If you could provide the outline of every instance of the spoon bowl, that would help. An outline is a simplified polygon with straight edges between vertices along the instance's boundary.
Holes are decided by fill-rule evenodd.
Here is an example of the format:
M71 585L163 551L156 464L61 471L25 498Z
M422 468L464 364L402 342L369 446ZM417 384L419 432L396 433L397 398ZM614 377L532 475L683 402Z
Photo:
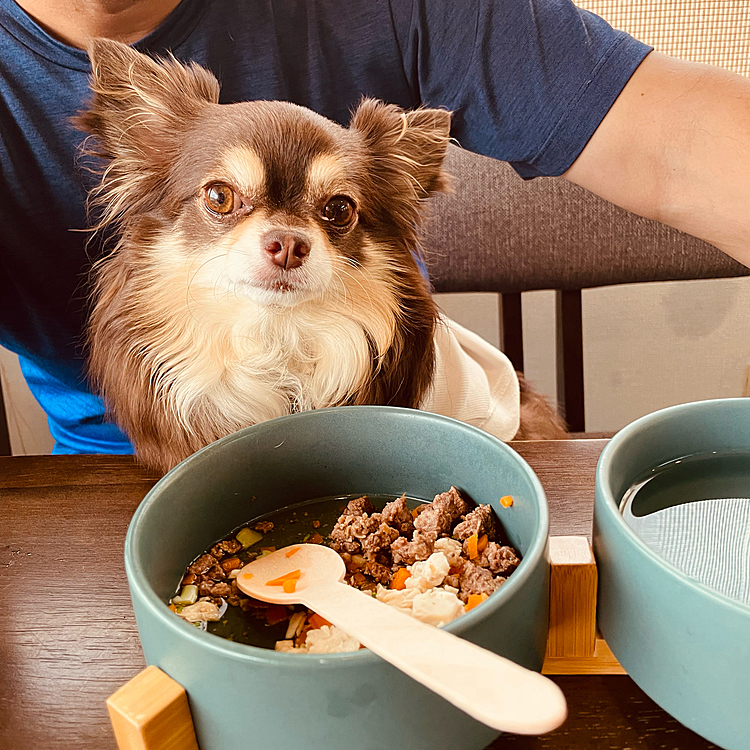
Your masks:
M296 544L260 557L242 568L236 579L238 587L247 595L264 602L283 605L302 604L309 606L306 600L305 593L314 588L334 582L343 581L346 571L345 563L339 554L329 547L313 544ZM300 571L300 577L296 581L296 590L292 593L285 593L281 585L271 585L267 583L295 571Z

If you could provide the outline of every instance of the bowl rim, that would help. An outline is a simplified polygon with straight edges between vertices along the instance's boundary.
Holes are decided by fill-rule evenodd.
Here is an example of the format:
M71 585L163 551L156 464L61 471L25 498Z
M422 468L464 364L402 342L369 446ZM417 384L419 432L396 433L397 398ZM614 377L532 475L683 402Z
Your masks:
M529 479L538 502L539 523L528 550L518 567L504 584L479 606L444 626L445 630L459 636L474 625L489 617L520 590L546 552L549 533L549 510L545 492L535 472L519 454L496 437L476 427L443 415L402 407L362 405L333 407L290 414L250 426L222 438L197 451L174 467L157 482L140 503L131 520L126 534L124 554L126 575L132 596L136 587L141 602L159 622L177 637L185 638L196 647L219 652L223 657L247 663L271 664L290 669L307 669L313 662L323 667L337 669L350 665L373 665L381 658L365 648L358 651L330 654L293 654L231 641L195 627L174 615L149 584L146 574L136 557L135 540L144 517L152 505L158 501L158 495L165 486L177 480L206 454L263 429L265 425L303 418L316 419L321 413L375 410L394 415L399 418L423 419L428 422L442 422L491 444L509 457Z
M674 565L654 552L635 532L625 521L619 509L619 501L614 498L609 480L617 453L623 445L637 439L656 424L672 418L683 413L710 408L727 408L739 401L750 407L750 397L711 399L684 403L664 408L645 415L635 420L620 430L609 440L601 454L596 467L595 482L596 492L594 514L594 527L598 513L604 514L624 535L625 542L648 559L660 569L675 578L679 584L694 590L700 595L714 600L717 605L726 607L745 616L750 616L750 606L729 597L687 575Z

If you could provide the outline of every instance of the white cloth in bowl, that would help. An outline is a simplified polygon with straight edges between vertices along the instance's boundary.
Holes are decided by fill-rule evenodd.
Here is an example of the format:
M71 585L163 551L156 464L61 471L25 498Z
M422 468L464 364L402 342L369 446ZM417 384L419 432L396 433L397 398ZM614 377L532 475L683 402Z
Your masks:
M630 501L623 510L624 520L648 546L682 572L734 600L750 605L750 498L728 498L695 501L681 504L642 516L633 515Z

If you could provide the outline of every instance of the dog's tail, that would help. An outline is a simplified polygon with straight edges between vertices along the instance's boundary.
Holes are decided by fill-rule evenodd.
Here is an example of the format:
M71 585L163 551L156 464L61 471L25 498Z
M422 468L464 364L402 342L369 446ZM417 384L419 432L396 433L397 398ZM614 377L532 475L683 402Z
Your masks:
M517 373L520 387L520 427L513 440L534 440L567 439L568 433L564 421L543 395L538 392L532 387L521 373Z

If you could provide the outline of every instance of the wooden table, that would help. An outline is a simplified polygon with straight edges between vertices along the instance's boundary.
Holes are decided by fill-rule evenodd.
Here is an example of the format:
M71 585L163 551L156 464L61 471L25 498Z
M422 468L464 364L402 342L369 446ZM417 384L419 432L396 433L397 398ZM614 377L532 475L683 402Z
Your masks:
M116 747L105 706L105 699L144 667L124 572L123 549L126 528L134 510L156 479L127 457L99 456L0 457L0 750L112 750ZM502 736L491 749L640 750L703 750L716 747L688 730L654 704L627 676L563 676L554 678L567 696L570 716L561 729L541 737ZM552 535L591 535L595 467L604 439L517 443L513 446L532 466L543 483L550 503Z

